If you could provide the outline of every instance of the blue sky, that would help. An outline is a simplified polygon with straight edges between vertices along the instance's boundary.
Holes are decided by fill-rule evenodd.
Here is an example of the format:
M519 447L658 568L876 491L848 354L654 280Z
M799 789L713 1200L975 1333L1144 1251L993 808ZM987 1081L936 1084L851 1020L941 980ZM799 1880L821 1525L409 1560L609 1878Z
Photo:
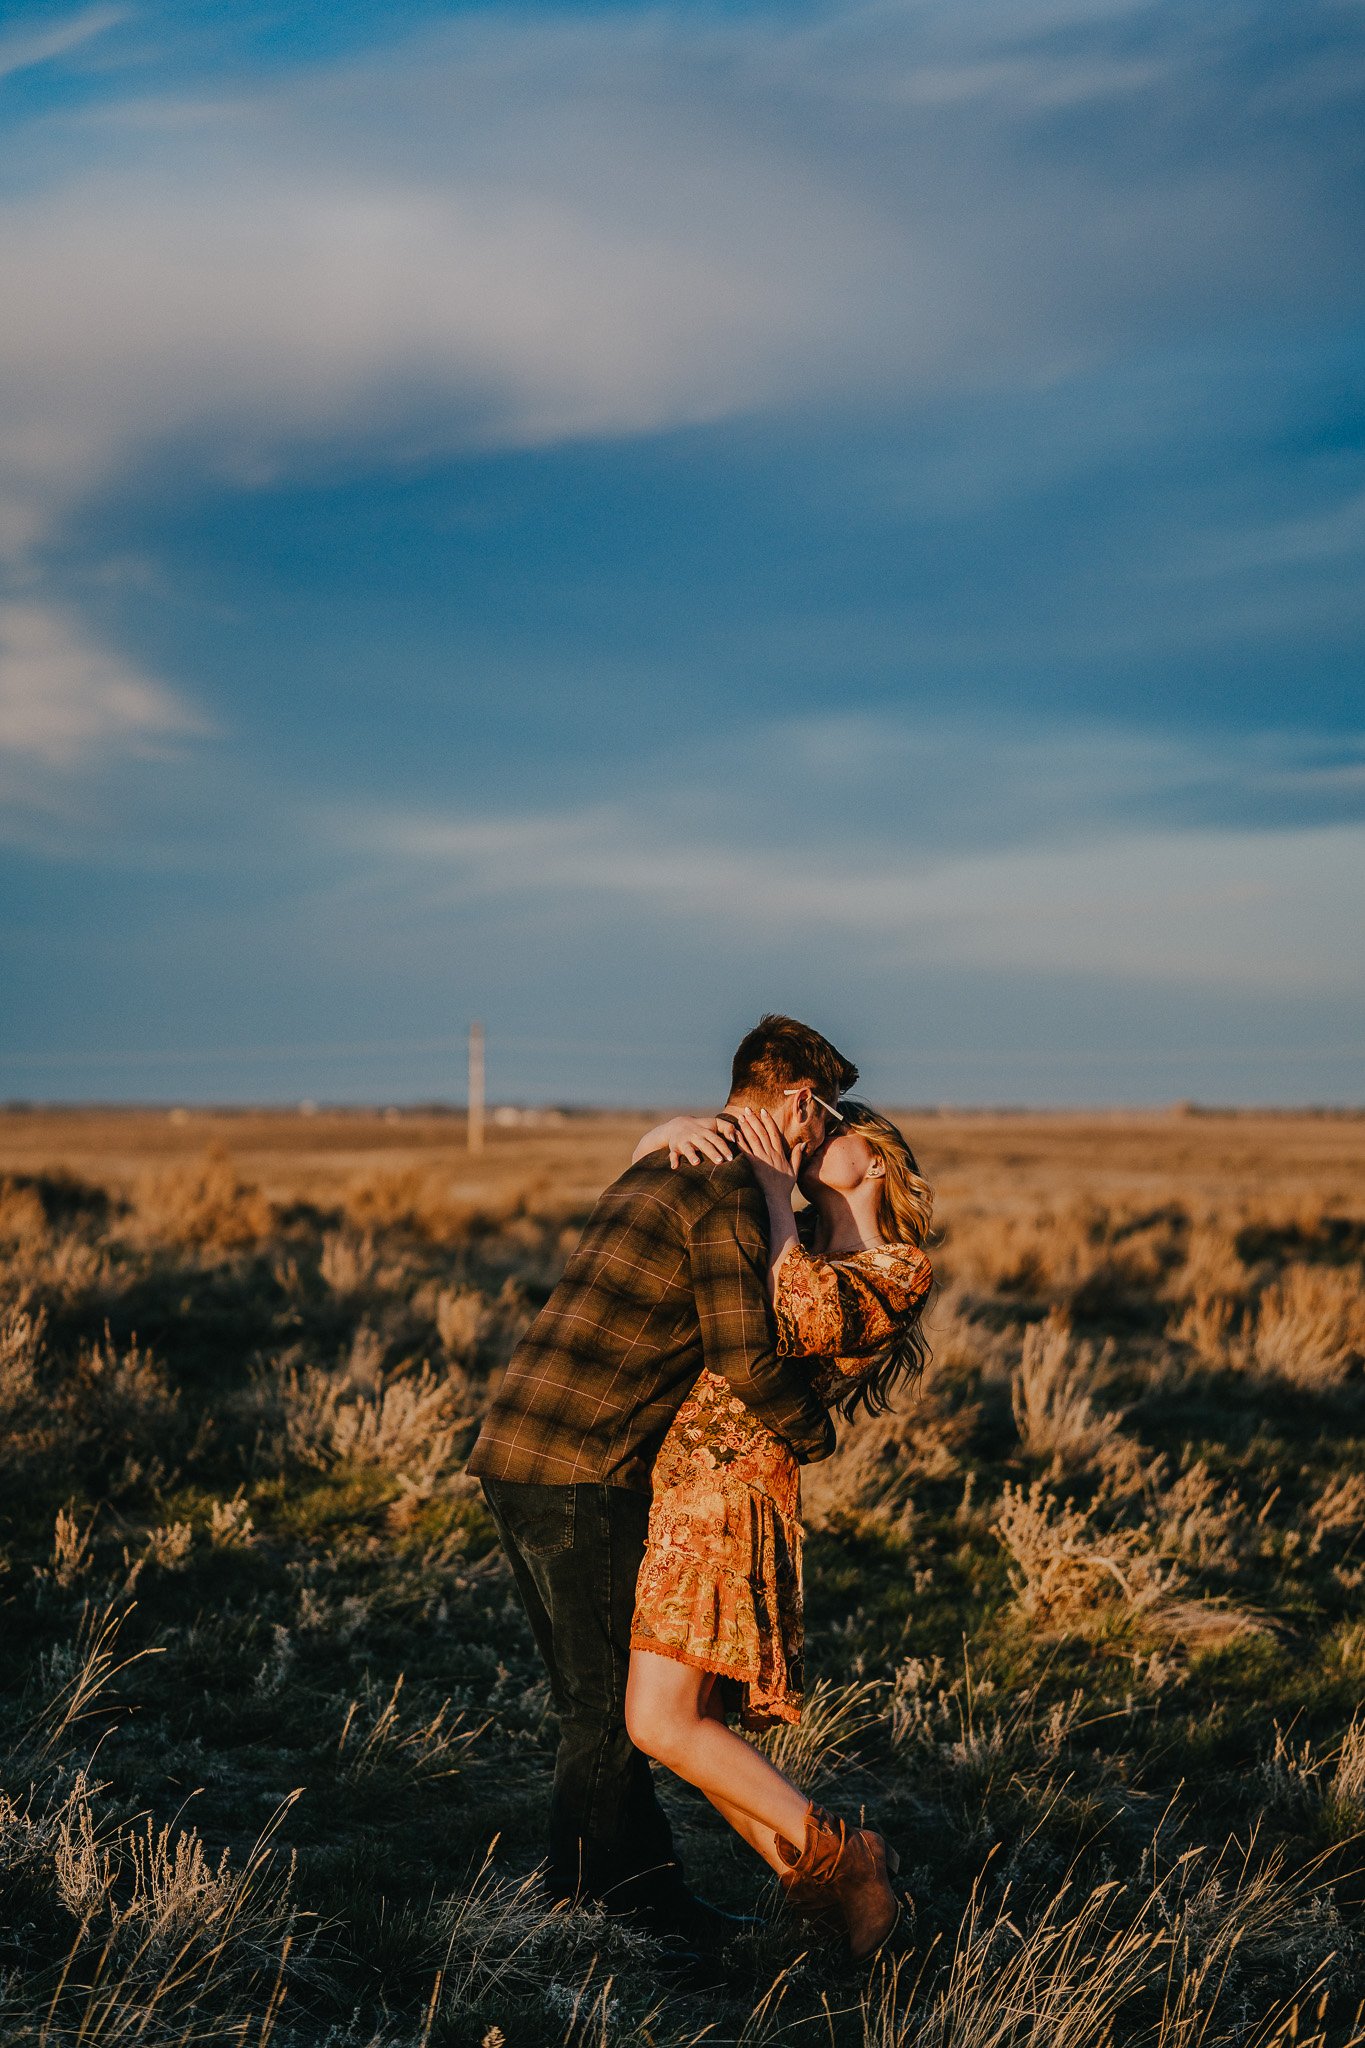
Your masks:
M400 1101L459 1095L464 1025L485 1020L496 1097L640 1102L713 1096L736 1037L764 1007L790 1008L833 1034L884 1101L1360 1101L1365 1070L1365 474L1365 10L1357 0L937 0L937 4L593 6L7 4L0 37L0 1097Z

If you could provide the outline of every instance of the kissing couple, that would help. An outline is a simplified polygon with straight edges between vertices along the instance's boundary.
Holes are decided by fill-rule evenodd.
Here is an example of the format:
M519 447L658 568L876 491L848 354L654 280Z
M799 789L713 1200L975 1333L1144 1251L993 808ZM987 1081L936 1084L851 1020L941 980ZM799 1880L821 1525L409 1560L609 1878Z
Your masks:
M550 1807L546 1883L553 1899L599 1901L695 1956L750 1924L699 1899L687 1885L650 1772L652 1758L697 1788L778 1877L791 1909L814 1931L840 1935L855 1961L873 1955L897 1924L896 1855L878 1832L817 1807L740 1732L800 1720L803 1642L799 1468L835 1449L833 1416L885 1409L895 1388L917 1377L928 1355L920 1320L932 1278L926 1251L933 1197L899 1128L845 1093L858 1070L813 1028L769 1014L739 1044L726 1106L714 1119L673 1118L642 1138L631 1165L598 1199L563 1276L512 1357L471 1456L549 1677L560 1730ZM792 1199L798 1186L807 1203L799 1226Z

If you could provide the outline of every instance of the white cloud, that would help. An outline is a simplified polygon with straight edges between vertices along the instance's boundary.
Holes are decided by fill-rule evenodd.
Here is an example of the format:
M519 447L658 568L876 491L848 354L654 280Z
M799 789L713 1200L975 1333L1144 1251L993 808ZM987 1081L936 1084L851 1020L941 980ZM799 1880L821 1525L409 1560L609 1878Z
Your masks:
M653 234L549 192L446 193L410 187L264 178L217 191L91 186L0 213L0 253L10 309L0 347L0 546L19 547L42 531L52 514L133 454L186 432L205 436L214 454L250 482L312 437L342 434L392 455L426 443L537 442L707 420L762 401L801 374L782 360L791 348L833 355L837 323L821 300L832 284L852 292L876 237L847 218L840 252L815 280L795 259L790 231L766 251L701 247L685 234ZM818 204L792 197L814 234Z
M6 278L7 317L0 335L0 549L23 550L67 505L130 458L188 435L246 483L269 474L312 440L339 436L401 458L425 446L534 443L707 421L835 378L862 318L851 310L900 255L895 237L790 151L757 148L741 133L637 131L648 104L618 112L561 160L554 129L565 121L584 51L561 77L534 79L533 51L514 42L513 52L443 52L436 64L330 82L325 106L269 96L148 131L145 108L118 136L121 165L0 204L0 266ZM448 143L439 162L413 165L372 131L426 117ZM476 117L495 132L491 152L463 140Z
M114 753L158 751L174 739L205 733L207 726L170 690L94 644L70 620L39 604L0 602L0 758L8 757L12 777L15 764L63 772L106 760Z
M1330 149L1308 162L1293 127L1264 134L1238 103L1237 126L1204 153L1180 109L1207 44L1196 33L1149 58L1106 54L1095 42L1113 9L1098 0L1085 8L833 9L814 23L710 22L667 12L548 23L487 14L229 104L147 100L61 121L73 168L63 181L18 186L0 205L6 318L0 331L0 551L22 552L73 502L133 458L187 444L248 482L335 438L387 458L445 446L643 432L805 397L1045 379L1163 329L1183 333L1234 305L1254 315L1341 296L1350 221L1315 197L1334 188ZM1116 103L1102 177L1085 155L1036 139L1057 108ZM1167 90L1182 147L1134 149L1122 178L1108 162L1125 135L1145 137ZM92 33L113 14L95 9L60 31Z

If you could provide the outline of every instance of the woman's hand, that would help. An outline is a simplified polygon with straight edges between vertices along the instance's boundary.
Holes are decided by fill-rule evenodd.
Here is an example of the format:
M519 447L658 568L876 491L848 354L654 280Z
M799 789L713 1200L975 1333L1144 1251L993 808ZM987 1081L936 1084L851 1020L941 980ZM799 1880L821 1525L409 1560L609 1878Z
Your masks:
M733 1155L733 1125L721 1119L679 1115L653 1128L637 1146L633 1158L636 1163L650 1152L667 1147L671 1167L677 1169L681 1160L695 1166L707 1163L725 1164Z
M788 1251L798 1240L793 1198L804 1148L799 1144L789 1152L779 1125L766 1109L756 1113L745 1104L725 1113L734 1120L739 1145L749 1161L768 1211L768 1285L770 1297L776 1302L779 1270Z
M764 1192L786 1197L788 1204L796 1187L804 1149L800 1142L789 1151L779 1126L766 1107L756 1112L742 1104L734 1113L740 1147L749 1158L755 1174Z

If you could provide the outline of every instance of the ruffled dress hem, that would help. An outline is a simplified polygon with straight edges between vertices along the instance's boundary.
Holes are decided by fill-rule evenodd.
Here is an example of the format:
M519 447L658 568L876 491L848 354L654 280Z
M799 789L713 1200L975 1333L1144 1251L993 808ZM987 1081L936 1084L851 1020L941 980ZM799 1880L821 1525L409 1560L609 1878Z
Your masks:
M680 1645L663 1644L643 1632L632 1630L631 1648L641 1650L720 1677L725 1687L724 1702L728 1712L736 1713L746 1729L755 1732L777 1725L793 1725L800 1722L803 1696L788 1689L777 1695L760 1690L758 1674L742 1674L716 1665L713 1657Z
M800 1718L801 1534L794 1460L773 1439L774 1475L782 1483L783 1500L740 1476L735 1466L685 1465L678 1481L655 1494L645 1558L638 1579L631 1645L714 1674L726 1682L726 1709L741 1711L746 1726L756 1728Z

